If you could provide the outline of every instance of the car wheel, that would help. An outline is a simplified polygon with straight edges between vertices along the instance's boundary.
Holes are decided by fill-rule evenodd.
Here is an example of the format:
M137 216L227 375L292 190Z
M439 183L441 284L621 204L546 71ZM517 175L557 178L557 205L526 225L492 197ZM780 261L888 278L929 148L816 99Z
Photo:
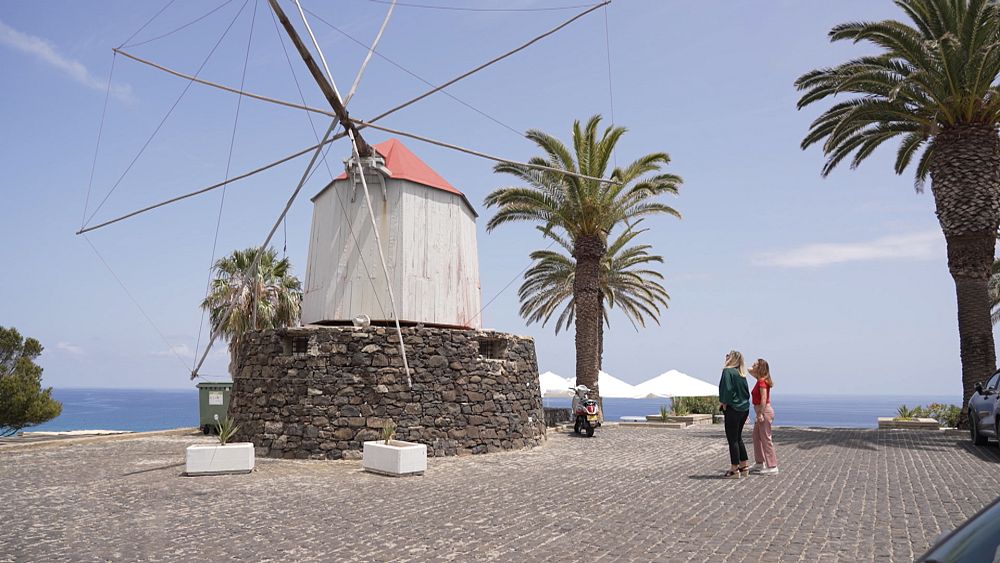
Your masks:
M981 435L978 426L978 421L975 416L970 416L969 419L971 439L974 445L979 446L986 445L987 441L986 437ZM972 415L971 411L969 415Z

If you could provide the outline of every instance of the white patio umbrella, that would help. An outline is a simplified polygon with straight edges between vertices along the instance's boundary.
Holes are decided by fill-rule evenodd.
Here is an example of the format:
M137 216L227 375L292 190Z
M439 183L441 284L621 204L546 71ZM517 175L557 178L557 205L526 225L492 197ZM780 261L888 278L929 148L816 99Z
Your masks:
M718 395L718 386L690 376L676 370L670 370L639 384L634 387L636 392L632 397L639 398L714 396Z
M550 371L539 374L539 384L541 392L543 398L571 397L574 393L568 389L575 384L570 380L562 377Z
M636 388L632 385L625 382L602 370L599 372L598 383L601 398L636 398L637 394Z

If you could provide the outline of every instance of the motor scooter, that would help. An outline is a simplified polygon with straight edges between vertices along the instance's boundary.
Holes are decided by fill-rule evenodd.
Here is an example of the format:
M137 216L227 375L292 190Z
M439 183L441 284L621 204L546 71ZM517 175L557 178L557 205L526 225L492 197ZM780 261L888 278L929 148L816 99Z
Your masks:
M572 409L575 417L574 432L588 437L592 437L596 428L601 425L597 401L589 398L590 389L583 385L579 385L569 389L575 393L572 402Z

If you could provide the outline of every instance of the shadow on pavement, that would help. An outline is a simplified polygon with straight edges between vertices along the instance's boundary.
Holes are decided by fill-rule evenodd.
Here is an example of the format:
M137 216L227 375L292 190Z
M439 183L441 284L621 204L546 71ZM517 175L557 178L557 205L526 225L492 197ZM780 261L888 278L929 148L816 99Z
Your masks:
M866 429L829 429L791 428L786 427L774 429L773 436L774 444L779 448L786 447L809 450L821 447L839 447L857 450L875 451L885 448L897 448L921 451L939 452L952 451L957 449L964 450L985 461L1000 463L1000 452L995 445L980 447L973 446L967 439L962 439L953 434L947 434L931 431L886 430Z
M689 475L688 478L694 480L727 480L724 478L724 474L720 473L721 474L701 475ZM731 480L736 480L735 478Z
M184 466L186 462L180 462L178 463L160 466L124 473L121 477L126 477L141 474L167 469L179 467Z

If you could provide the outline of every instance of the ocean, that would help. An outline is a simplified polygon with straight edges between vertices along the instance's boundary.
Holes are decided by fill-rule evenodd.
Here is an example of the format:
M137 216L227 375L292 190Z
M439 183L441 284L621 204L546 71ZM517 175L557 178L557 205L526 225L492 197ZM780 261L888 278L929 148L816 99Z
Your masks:
M63 412L59 417L41 425L26 429L26 431L109 430L145 431L198 426L198 390L92 389L56 388L52 395L63 404ZM875 428L877 417L895 415L898 405L905 404L911 407L935 402L959 404L962 398L956 396L823 395L783 395L774 399L773 406L776 413L775 426ZM609 399L604 400L605 415L608 421L617 421L623 416L640 416L659 413L660 406L670 402L666 399ZM545 406L568 407L570 399L544 399Z
M961 396L930 396L910 395L904 396L882 395L790 395L775 396L772 403L775 414L774 426L824 427L831 428L877 428L877 418L881 416L894 416L899 406L904 404L911 407L933 403L961 404ZM669 399L615 399L605 398L603 404L606 420L617 421L623 416L640 416L659 413L661 405L669 405ZM571 399L553 399L543 399L544 406L559 407L569 407Z

